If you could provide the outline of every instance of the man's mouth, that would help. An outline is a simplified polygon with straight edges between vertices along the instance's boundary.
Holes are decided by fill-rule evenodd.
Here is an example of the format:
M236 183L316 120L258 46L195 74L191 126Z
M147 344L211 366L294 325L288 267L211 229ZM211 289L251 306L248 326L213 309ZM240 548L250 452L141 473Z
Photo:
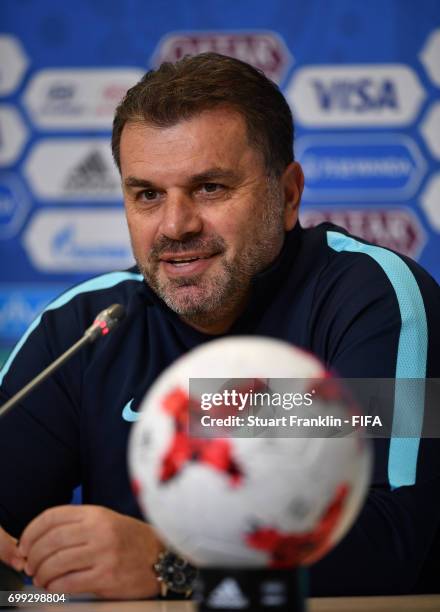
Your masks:
M181 254L166 254L161 256L160 260L166 272L172 275L178 275L179 273L192 274L199 274L209 267L212 260L220 253L183 253Z
M204 255L206 256L176 257L166 258L162 258L162 260L173 264L178 266L202 259L207 259L211 257L213 255Z

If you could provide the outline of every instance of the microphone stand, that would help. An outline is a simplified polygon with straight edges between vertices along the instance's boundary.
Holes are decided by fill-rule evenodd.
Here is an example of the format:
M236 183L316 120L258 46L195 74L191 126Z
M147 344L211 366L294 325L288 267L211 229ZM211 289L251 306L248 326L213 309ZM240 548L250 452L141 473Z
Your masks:
M39 385L75 354L85 345L93 341L89 336L85 335L45 369L4 404L0 409L0 417L1 417L8 413L12 408L26 397Z
M85 345L93 342L107 333L117 325L124 315L124 310L122 306L118 304L114 304L99 314L90 328L88 328L82 337L59 357L6 402L0 409L0 418L26 397L38 386L81 349Z

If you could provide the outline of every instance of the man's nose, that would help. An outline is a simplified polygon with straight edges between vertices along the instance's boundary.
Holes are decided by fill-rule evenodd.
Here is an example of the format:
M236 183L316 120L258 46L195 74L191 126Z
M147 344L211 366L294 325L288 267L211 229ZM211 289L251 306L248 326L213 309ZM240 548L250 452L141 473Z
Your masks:
M173 240L183 240L193 235L201 232L203 223L197 206L188 195L179 193L169 194L163 207L163 215L160 229L162 234Z

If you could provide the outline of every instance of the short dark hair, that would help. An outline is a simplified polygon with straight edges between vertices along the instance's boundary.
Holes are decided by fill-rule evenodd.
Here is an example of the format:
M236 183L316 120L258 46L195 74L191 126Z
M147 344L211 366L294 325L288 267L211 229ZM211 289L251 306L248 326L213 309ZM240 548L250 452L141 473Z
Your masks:
M261 150L269 174L279 176L293 159L293 145L294 129L292 113L280 89L259 70L242 61L215 53L209 52L190 57L185 57L175 63L165 62L156 70L150 70L135 86L131 87L117 108L113 122L112 149L114 159L120 171L120 141L123 128L127 122L140 121L160 127L169 127L183 120L191 118L205 110L222 106L231 108L241 114L246 122L249 141Z

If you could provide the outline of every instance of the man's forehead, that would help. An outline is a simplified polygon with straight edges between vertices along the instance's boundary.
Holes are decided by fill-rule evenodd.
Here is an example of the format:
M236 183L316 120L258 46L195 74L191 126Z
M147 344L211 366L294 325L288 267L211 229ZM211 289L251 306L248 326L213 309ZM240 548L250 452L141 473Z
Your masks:
M191 165L191 174L202 173L213 167L227 171L234 170L237 165L260 154L249 143L245 121L240 114L229 109L212 109L167 127L160 127L141 121L129 121L124 127L121 139L121 164L124 175L138 175L143 164L161 171L163 165L179 170Z
M189 174L184 177L187 183L196 184L212 182L227 182L234 183L240 180L240 174L237 169L233 169L218 167L212 167L195 174ZM123 180L125 187L130 188L143 187L143 188L156 186L154 179L144 178L132 175L128 175Z
M228 107L217 107L219 108L207 109L188 117L185 117L165 125L158 124L146 120L140 117L135 119L128 120L124 126L122 131L121 138L130 134L136 134L140 137L148 137L157 139L162 138L170 138L174 135L184 136L188 136L196 132L198 136L214 132L234 132L243 136L247 137L247 128L245 119L242 114L235 110Z

